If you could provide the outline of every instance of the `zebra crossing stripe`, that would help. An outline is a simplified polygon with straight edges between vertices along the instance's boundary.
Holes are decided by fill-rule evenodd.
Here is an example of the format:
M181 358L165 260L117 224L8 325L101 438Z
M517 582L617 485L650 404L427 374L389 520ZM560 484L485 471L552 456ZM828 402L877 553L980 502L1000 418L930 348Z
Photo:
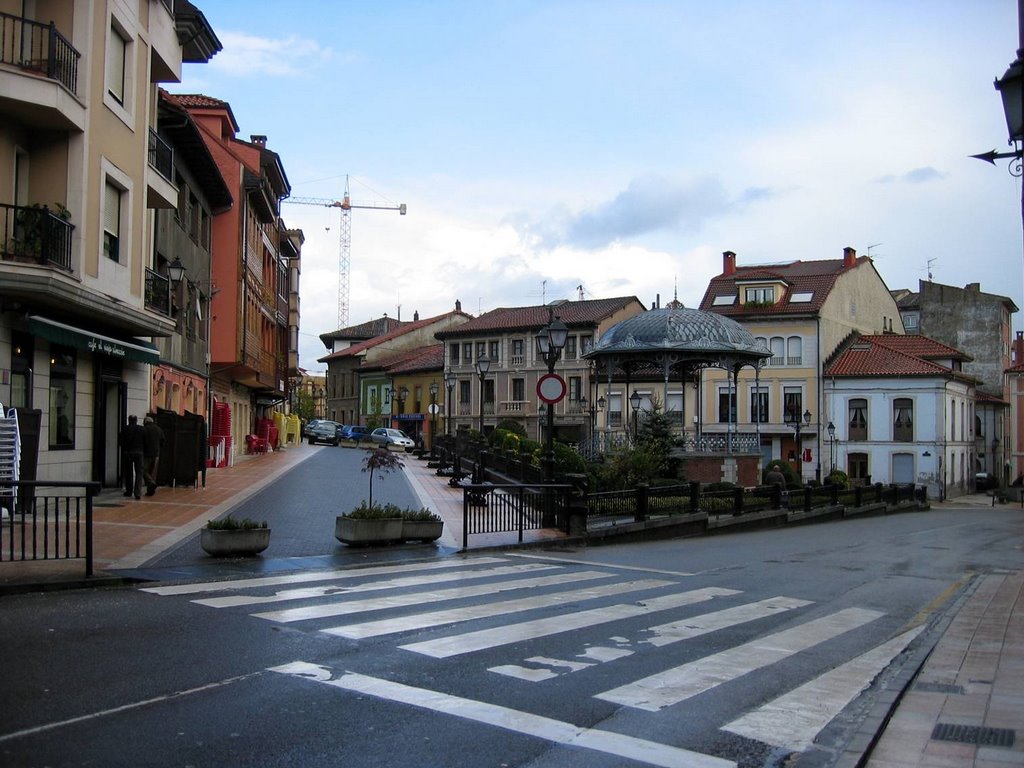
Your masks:
M735 762L614 732L577 726L573 724L476 700L464 698L355 673L348 672L334 679L329 669L302 661L269 669L269 671L300 677L341 689L468 720L570 747L587 749L662 768L736 768Z
M717 596L725 596L739 594L737 590L721 588L708 588L657 597L640 602L614 605L476 631L458 635L424 641L400 646L404 649L436 658L445 658L521 641L585 628L710 600Z
M658 647L670 644L769 616L809 605L812 601L779 596L771 598L650 628L654 636L644 641Z
M232 595L194 600L197 604L217 608L236 607L323 597L337 597L350 594L388 589L396 589L448 582L517 575L559 569L557 565L527 564L474 570L442 573L431 572L427 574L369 582L348 586L328 585L279 591L272 595Z
M576 602L671 585L675 582L657 580L641 580L592 587L572 591L567 593L547 594L514 600L477 605L341 626L320 630L326 633L352 639L358 639L413 630L514 613L539 608L551 608L565 602Z
M724 726L724 730L792 751L805 751L820 731L824 728L892 662L923 629L920 625L828 672Z
M497 594L503 592L529 588L551 586L610 577L612 574L590 571L564 573L548 576L505 581L423 592L409 592L346 602L338 602L251 614L259 618L284 623L402 607L463 598Z
M505 558L489 557L481 557L470 560L445 560L437 562L355 568L308 571L268 577L197 583L142 588L138 591L164 596L170 596L230 591L279 585L308 583L339 579L357 578L403 572L455 568L465 568L479 564L492 564L508 562Z
M872 621L882 616L880 612L851 607L825 617L807 622L797 627L769 635L730 649L599 694L597 698L630 707L651 711L658 711L760 668L764 667Z

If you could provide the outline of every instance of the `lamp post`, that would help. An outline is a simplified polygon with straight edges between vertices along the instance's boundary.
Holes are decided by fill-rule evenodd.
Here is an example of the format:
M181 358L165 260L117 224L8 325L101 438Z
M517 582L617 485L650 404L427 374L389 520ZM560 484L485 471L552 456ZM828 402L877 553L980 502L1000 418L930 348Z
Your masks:
M436 381L432 381L428 389L430 396L430 406L429 410L431 415L430 450L430 455L432 459L435 454L436 424L436 410L437 412L436 398L439 388Z
M482 353L474 365L475 370L480 382L479 433L483 436L484 426L484 384L490 365L490 360Z
M452 397L452 392L457 380L451 371L445 373L444 382L446 389L446 410L445 433L447 438L450 434L451 411Z
M638 391L634 391L630 396L629 401L632 409L633 419L633 436L634 442L638 439L638 414L640 407L642 398Z
M809 425L811 420L812 416L809 410L805 410L801 420L799 415L791 411L787 411L786 416L786 422L795 429L796 450L798 465L798 477L802 482L802 455L801 432L803 427Z
M546 326L541 329L537 336L537 347L542 359L547 367L549 375L553 375L555 365L559 359L568 337L568 327L557 317L553 317ZM545 483L552 483L554 479L554 450L553 446L554 426L554 402L548 402L547 407L547 425L545 445L544 479Z
M588 403L588 400L584 394L579 400L580 408L589 415L589 436L592 442L596 429L596 416L599 411L603 411L606 404L606 400L603 396L598 398L596 404L592 403Z
M830 470L829 475L831 475L835 468L835 437L836 427L830 420L826 427L830 442Z

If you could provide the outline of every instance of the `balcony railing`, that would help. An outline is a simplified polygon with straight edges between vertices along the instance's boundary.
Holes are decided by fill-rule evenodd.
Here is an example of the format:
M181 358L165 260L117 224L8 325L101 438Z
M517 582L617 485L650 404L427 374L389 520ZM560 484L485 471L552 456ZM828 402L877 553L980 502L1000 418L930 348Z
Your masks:
M166 316L170 316L170 281L168 277L146 268L145 295L145 308L160 312Z
M57 267L71 272L71 245L73 226L63 218L56 215L46 206L23 207L0 204L0 259L7 261L17 261Z
M57 30L53 23L44 24L15 15L0 12L0 63L11 65L41 74L60 83L73 93L77 93L77 77L80 54Z
M169 182L173 183L173 148L163 140L154 129L150 127L149 132L148 155L148 163Z

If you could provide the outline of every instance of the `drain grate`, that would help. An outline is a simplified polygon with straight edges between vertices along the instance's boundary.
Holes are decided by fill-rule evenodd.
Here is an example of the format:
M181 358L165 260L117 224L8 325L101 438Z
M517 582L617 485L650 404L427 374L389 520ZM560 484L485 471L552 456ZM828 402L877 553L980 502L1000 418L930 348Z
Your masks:
M918 691L961 695L965 692L961 685L938 683L920 682L915 685L914 689Z
M1013 747L1015 739L1015 731L1010 729L938 723L933 730L931 738L937 740L996 747Z

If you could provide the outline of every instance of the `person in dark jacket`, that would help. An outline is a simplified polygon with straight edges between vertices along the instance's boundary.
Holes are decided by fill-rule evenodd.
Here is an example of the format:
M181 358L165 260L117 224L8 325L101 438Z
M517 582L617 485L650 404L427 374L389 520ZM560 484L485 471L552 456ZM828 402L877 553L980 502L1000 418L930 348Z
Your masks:
M129 497L133 495L137 499L141 499L141 488L143 480L143 470L145 431L142 425L138 424L137 416L131 415L128 419L128 424L122 428L120 438L123 457L123 471L125 487L124 497Z
M154 496L157 485L156 477L160 454L164 440L164 434L161 428L151 416L145 416L143 428L145 433L144 444L144 479L147 486L146 496Z

